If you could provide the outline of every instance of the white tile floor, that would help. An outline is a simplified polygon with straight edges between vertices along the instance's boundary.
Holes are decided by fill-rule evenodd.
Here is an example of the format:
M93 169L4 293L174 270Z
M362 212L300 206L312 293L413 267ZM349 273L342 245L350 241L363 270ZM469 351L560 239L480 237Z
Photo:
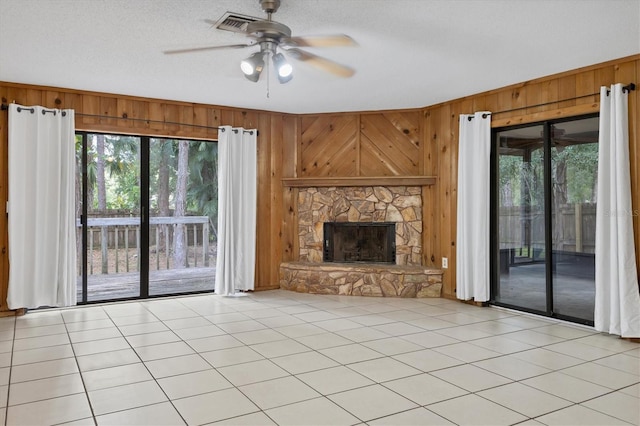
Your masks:
M20 318L0 318L0 423L11 425L63 424L86 425L197 425L218 423L233 425L407 425L474 424L612 425L640 423L640 345L582 327L496 308L481 308L443 299L397 299L311 295L272 290L234 298L209 295L98 305L61 310L32 311Z

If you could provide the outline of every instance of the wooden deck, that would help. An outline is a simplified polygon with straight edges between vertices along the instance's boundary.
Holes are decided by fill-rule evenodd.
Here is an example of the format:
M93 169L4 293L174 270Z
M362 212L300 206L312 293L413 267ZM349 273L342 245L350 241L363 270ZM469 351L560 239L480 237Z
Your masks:
M215 275L216 267L199 267L193 268L150 271L149 284L149 291L150 295L172 294L214 290ZM139 297L140 291L139 272L98 275L90 275L88 279L88 301L95 301ZM78 277L77 295L80 302L82 295L82 280Z

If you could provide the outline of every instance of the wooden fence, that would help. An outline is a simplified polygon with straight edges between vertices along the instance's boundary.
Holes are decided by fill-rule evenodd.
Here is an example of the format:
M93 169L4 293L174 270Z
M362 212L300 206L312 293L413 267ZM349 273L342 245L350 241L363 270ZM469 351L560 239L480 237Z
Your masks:
M596 205L591 203L577 203L575 204L565 204L559 207L560 218L556 218L557 212L552 213L552 220L554 224L553 233L553 250L566 251L582 253L595 253L595 231ZM524 207L501 207L499 211L499 221L500 247L505 249L510 248L523 248L534 249L543 248L545 244L544 221L544 214L543 209L532 207L527 212Z

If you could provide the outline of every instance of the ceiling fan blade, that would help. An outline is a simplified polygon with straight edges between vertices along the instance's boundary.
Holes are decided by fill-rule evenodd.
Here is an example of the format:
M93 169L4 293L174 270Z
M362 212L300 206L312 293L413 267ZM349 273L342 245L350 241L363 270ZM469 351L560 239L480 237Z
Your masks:
M352 76L356 73L354 69L325 58L294 48L285 50L290 57L294 59L306 62L315 67L341 77L347 78Z
M210 46L194 48L181 49L171 50L167 50L162 53L166 54L176 54L196 52L203 51L225 49L238 49L252 46L249 44L234 44L232 45L228 45Z
M350 37L343 34L336 34L338 35L315 36L306 36L292 37L284 39L283 43L292 47L331 47L354 46L359 45Z

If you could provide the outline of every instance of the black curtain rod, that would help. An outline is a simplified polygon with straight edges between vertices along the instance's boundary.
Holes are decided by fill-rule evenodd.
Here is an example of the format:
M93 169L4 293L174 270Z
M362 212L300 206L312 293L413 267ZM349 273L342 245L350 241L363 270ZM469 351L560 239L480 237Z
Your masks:
M111 119L125 120L143 122L148 123L152 123L187 126L190 127L208 129L219 129L219 126L211 126L191 124L185 123L155 120L137 118L123 117L112 116L95 114L76 113L77 116L85 117Z
M599 92L593 93L574 97L561 100L552 101L544 103L515 108L507 110L492 112L493 115L511 112L525 109L538 107L545 106L557 103L575 100L598 95L601 93ZM633 83L631 83L622 87L622 92L624 93L632 91L636 89L636 85ZM610 90L607 90L607 94L609 94Z
M32 108L28 108L18 107L17 110L19 113L23 111L28 111L32 114L36 113L35 112L35 108L31 107ZM51 110L43 109L42 111L42 115L44 115L47 113L51 113L55 116L57 114L57 110ZM1 110L8 110L8 105L4 104L3 103L0 107ZM60 113L63 117L67 115L65 110Z
M517 111L525 109L538 107L545 106L557 103L575 100L593 96L601 94L599 92L595 93L578 96L572 98L568 98L561 100L551 101L549 102L521 107L505 110L494 112L492 113L493 115L511 112Z
M253 130L244 130L243 133L248 133L251 135L253 135ZM223 126L221 126L217 128L223 132L226 130ZM237 128L233 128L232 131L237 134L238 133L238 129ZM256 136L258 136L258 132L256 129Z
M197 128L210 129L220 129L221 126L209 126L167 121L155 120L135 118L125 117L121 117L104 115L96 114L76 113L75 116L96 118L103 119L112 119L123 120L136 121L150 123L154 123L185 126ZM8 105L3 103L0 107L1 110L8 110Z
M483 119L485 119L493 114L489 113L483 113L482 116ZM472 121L472 120L474 117L474 115L470 115L468 118L468 121Z
M633 83L631 83L627 85L622 87L622 91L623 93L628 92L630 92L636 89L636 85ZM610 93L610 91L608 88L607 90L607 95L611 94Z
M191 124L185 123L154 120L134 118L124 117L118 117L103 115L94 114L76 113L76 116L97 118L112 119L116 119L134 121L140 121L148 123L155 123L164 124L185 126L197 128L210 129L222 129L222 126L211 126ZM8 105L3 103L0 107L1 110L8 110ZM19 106L18 110L29 110L33 113L33 108L20 108ZM55 110L45 111L55 113ZM260 132L256 131L256 135L258 136ZM66 112L61 112L65 117ZM245 130L245 132L253 132L249 130ZM43 114L45 112L43 109Z

